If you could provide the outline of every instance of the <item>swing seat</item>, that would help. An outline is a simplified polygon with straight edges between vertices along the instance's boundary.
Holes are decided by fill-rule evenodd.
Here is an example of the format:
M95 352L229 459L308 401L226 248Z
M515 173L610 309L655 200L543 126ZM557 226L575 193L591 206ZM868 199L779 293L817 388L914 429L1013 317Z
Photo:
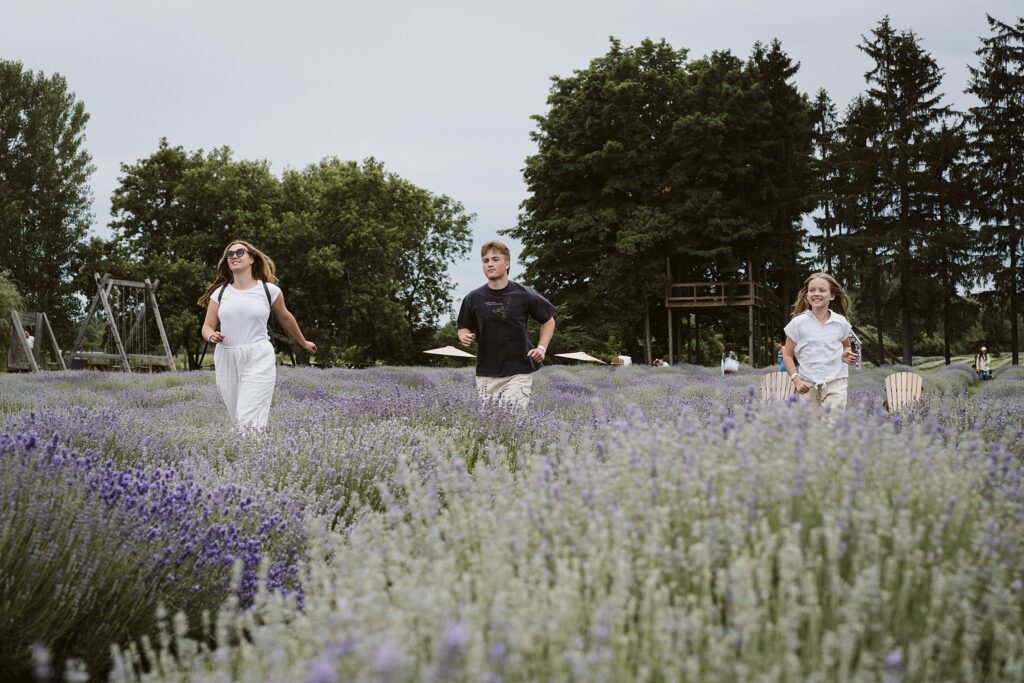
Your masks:
M794 389L793 384L788 374L784 372L771 372L762 376L761 385L761 398L762 402L776 401L784 401L794 394Z
M923 393L923 380L922 376L912 372L903 371L888 375L885 379L886 403L889 412L896 412L920 400Z

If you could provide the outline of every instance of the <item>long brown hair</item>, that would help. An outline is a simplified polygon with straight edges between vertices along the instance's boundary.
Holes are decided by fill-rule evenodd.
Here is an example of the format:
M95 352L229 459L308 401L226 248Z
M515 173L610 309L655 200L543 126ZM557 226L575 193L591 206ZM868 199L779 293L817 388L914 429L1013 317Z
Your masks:
M807 295L809 284L813 279L819 278L824 280L828 283L831 294L836 297L829 304L831 309L845 317L849 317L850 305L849 296L843 287L829 274L822 272L817 272L812 274L805 280L793 306L791 316L795 317L810 309L810 305L807 301Z
M228 243L225 247L217 267L217 273L215 281L210 285L202 297L198 300L197 305L205 307L216 290L223 285L233 283L233 275L228 265L227 252L232 245L240 245L244 247L253 260L251 272L254 279L276 284L278 280L276 276L276 267L272 259L245 241L235 240Z

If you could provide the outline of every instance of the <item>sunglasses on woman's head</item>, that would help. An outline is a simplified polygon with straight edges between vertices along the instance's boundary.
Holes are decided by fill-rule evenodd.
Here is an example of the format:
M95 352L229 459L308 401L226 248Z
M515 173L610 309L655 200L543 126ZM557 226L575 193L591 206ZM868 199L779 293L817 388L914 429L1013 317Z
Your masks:
M240 258L248 252L245 248L240 248L233 251L227 251L225 256L229 259L236 258Z

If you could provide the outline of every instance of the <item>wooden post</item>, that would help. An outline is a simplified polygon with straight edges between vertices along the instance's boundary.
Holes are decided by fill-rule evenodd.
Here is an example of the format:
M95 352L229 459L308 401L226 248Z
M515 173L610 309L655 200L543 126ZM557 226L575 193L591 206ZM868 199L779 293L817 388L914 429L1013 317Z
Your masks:
M153 309L155 321L157 326L167 359L169 371L176 371L174 360L165 331L155 295L155 290L159 283L159 279L154 283L150 283L148 277L145 281L146 285L146 293L149 299Z
M102 286L108 283L104 277L104 281L99 288L98 293L107 316L108 328L115 343L116 348L121 359L123 368L127 373L131 373L131 370L127 355L118 331L115 317L109 302L108 293L109 287Z
M755 342L754 337L754 307L752 303L748 307L748 349L749 361L752 367L755 367L754 352L754 346Z
M61 370L67 371L67 368L63 356L51 327L46 313L45 312L41 314L43 323L46 329L52 345L57 363L59 364Z
M700 350L700 331L699 316L695 311L694 316L694 350L695 364L700 364L701 359Z
M95 312L100 301L100 291L103 286L101 283L101 277L98 273L94 273L94 278L97 283L98 290L91 303L83 324L72 347L70 356L73 362L75 354L80 350L89 324Z
M673 364L674 357L673 352L673 317L672 310L668 305L668 296L671 292L672 275L671 262L671 257L666 257L667 280L666 303L667 318L668 338L668 361L669 365Z
M32 372L39 372L39 368L33 353L33 349L29 348L24 335L24 329L19 312L13 309L11 313L14 335L17 339L28 360Z
M645 364L650 366L652 362L650 319L650 310L645 298L644 324L645 340L644 352L645 354Z
M42 332L42 314L38 312L34 312L33 329L33 335L35 338L35 342L32 351L38 368L41 364L42 357L41 352L43 340L41 332Z
M668 345L668 362L671 366L674 362L674 357L673 350L674 352L673 317L672 308L667 308Z

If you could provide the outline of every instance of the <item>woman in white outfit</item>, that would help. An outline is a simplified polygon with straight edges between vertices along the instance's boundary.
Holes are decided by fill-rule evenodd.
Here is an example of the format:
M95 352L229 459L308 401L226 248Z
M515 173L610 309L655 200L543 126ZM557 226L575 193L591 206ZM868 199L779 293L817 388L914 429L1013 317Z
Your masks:
M216 345L214 357L217 382L232 422L240 427L261 430L266 428L276 380L276 358L267 327L271 310L284 329L310 354L316 353L317 345L305 339L294 317L286 308L283 294L276 284L275 265L271 259L248 243L237 241L227 247L218 265L216 279L197 303L208 308L201 334L205 341Z

